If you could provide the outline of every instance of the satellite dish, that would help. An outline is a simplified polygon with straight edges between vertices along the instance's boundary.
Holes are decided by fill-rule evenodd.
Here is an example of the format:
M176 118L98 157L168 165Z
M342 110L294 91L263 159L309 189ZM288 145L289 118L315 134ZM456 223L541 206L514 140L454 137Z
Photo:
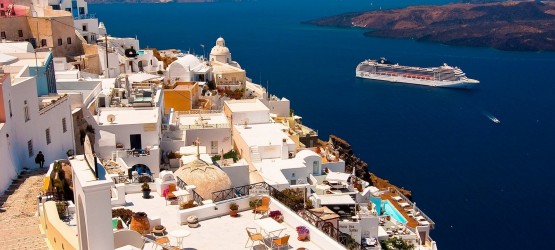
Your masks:
M109 114L107 117L108 122L112 123L114 122L116 118L114 114Z

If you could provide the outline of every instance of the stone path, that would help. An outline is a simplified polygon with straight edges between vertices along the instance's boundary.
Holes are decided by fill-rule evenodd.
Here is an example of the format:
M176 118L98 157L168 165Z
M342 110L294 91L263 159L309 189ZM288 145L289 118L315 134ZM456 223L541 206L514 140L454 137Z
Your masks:
M0 249L4 250L27 249L49 249L46 243L45 235L41 234L39 227L40 222L37 213L37 197L43 184L43 179L46 169L39 169L26 174L22 174L19 179L15 180L4 194L0 198Z

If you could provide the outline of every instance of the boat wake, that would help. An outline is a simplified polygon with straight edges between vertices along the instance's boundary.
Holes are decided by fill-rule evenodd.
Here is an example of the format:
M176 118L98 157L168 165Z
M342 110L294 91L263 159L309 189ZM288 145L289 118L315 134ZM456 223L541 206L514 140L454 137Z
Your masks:
M500 122L500 120L494 116L486 112L484 112L484 115L493 122L497 124L501 123Z

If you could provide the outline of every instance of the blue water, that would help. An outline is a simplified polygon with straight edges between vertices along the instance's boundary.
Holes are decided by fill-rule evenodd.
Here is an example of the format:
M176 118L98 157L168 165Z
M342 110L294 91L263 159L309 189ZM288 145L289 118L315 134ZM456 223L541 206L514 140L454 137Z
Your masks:
M331 132L349 141L358 155L369 164L370 170L394 183L412 190L417 206L434 220L437 228L430 233L441 249L554 249L548 237L555 235L555 212L555 184L552 180L555 170L555 84L553 73L555 66L555 53L505 52L487 48L454 47L405 39L383 39L364 37L361 30L318 27L302 25L301 21L346 12L370 9L400 7L417 3L438 4L448 2L444 0L402 1L317 0L297 1L260 0L247 2L196 4L135 4L90 5L90 11L104 21L110 35L137 37L141 40L141 47L176 48L203 54L200 44L206 44L206 54L220 35L224 37L234 60L238 61L255 82L269 82L270 92L290 99L295 113L301 115L305 124L318 130L321 138L326 139ZM357 64L364 59L382 56L404 65L437 66L444 62L462 68L468 76L482 81L478 88L471 91L431 88L371 81L354 78L354 71ZM488 114L496 117L502 122L496 125L488 118Z
M386 200L382 202L384 205L385 213L383 214L388 215L390 215L394 219L399 222L403 224L406 224L407 221L393 205L387 200Z

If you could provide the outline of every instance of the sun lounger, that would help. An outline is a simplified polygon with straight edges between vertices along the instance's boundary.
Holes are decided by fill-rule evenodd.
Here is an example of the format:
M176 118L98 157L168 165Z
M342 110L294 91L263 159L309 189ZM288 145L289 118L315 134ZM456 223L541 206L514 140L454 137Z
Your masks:
M410 204L405 202L399 202L401 203L397 203L403 208L406 207L410 207Z
M399 196L394 196L391 198L398 202L402 200L403 199Z
M422 216L416 216L415 219L419 221L426 221L426 219Z

